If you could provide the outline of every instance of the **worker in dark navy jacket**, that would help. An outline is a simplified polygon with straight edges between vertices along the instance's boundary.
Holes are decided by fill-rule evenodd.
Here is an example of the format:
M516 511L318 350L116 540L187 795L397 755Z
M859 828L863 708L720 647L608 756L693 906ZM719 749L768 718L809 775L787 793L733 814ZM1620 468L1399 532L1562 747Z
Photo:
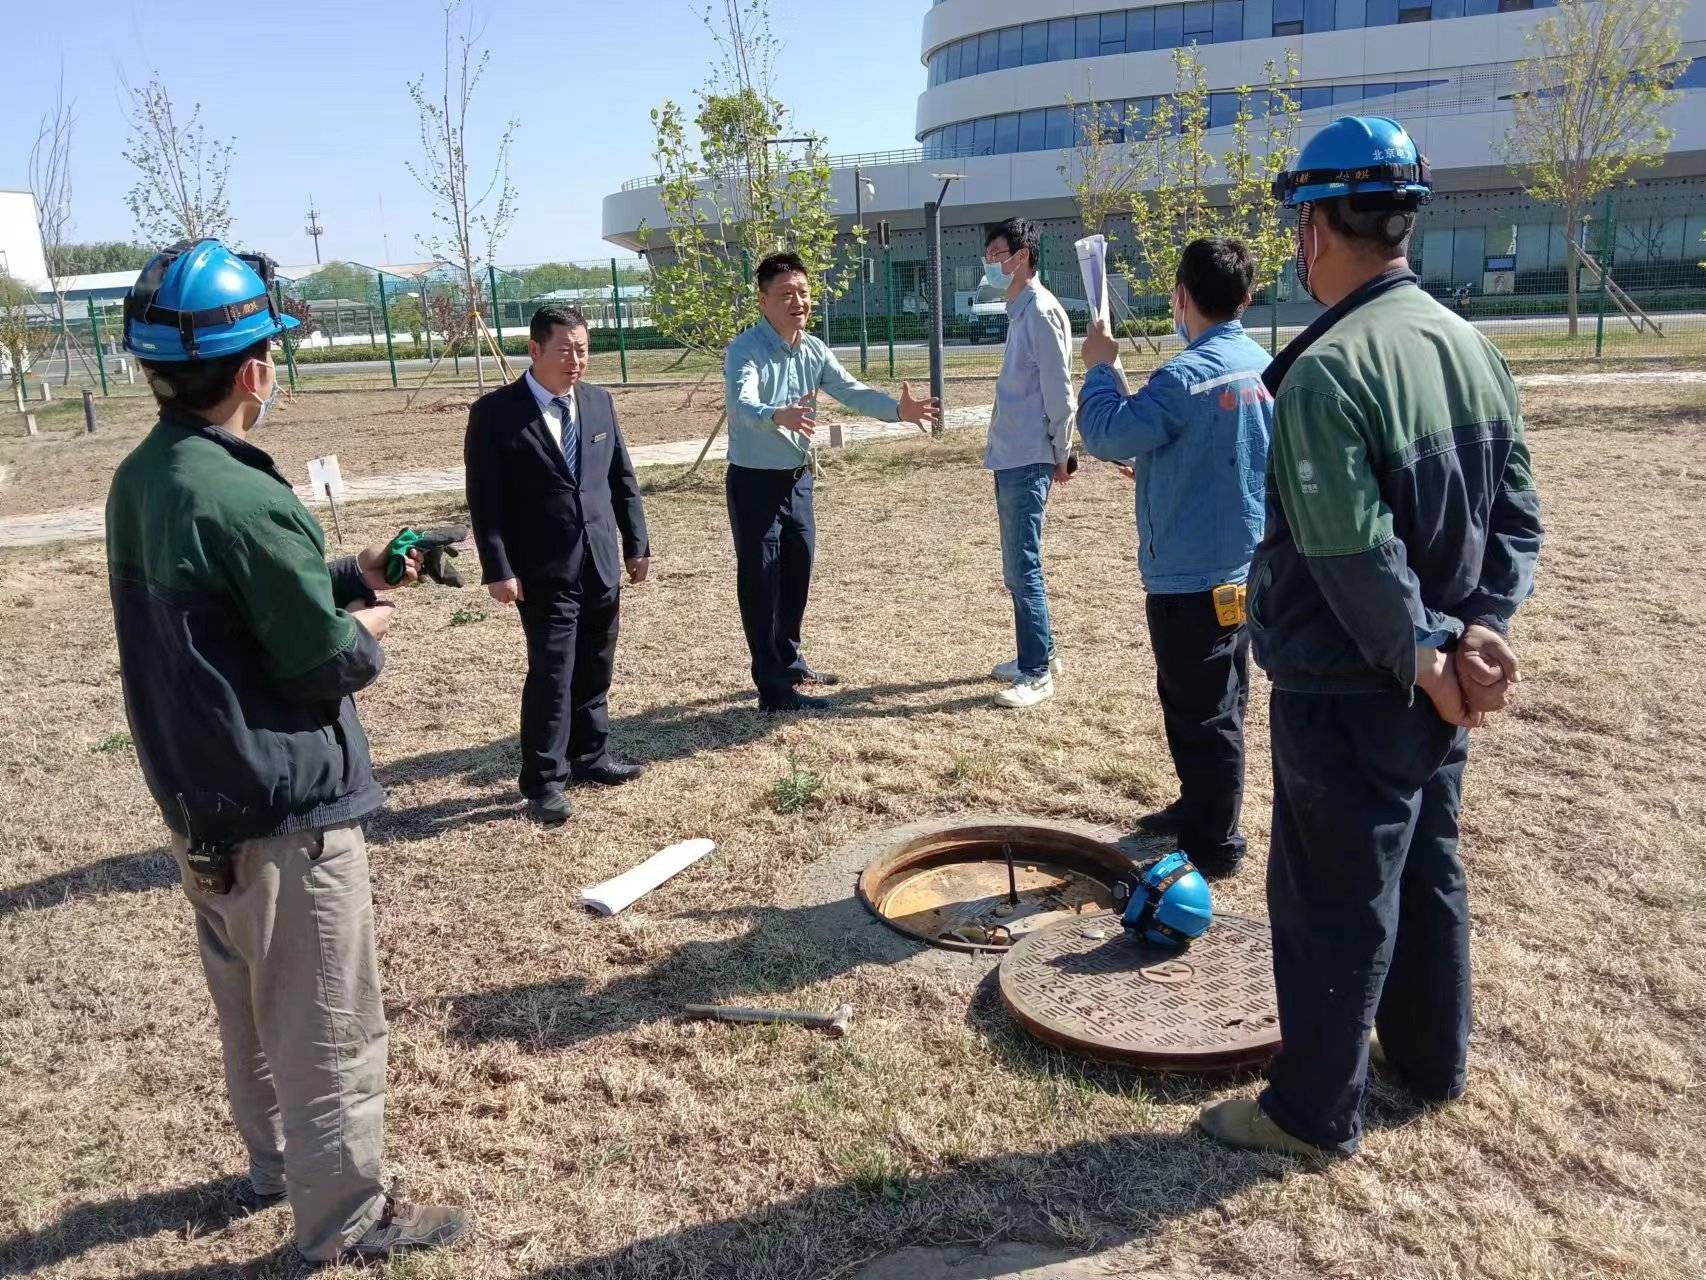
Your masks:
M551 306L536 311L530 327L531 368L521 379L480 399L471 408L465 444L466 492L484 581L494 601L518 606L527 642L528 670L522 701L520 789L537 821L561 824L573 813L564 788L571 781L616 786L640 776L641 766L615 759L608 753L608 701L617 643L622 572L636 585L648 576L651 555L639 487L609 392L582 381L590 353L587 321L577 309Z
M1406 259L1418 207L1432 190L1428 166L1401 125L1383 117L1345 117L1321 130L1275 192L1299 213L1298 278L1326 311L1276 358L1264 378L1276 397L1267 528L1254 563L1248 608L1255 658L1272 680L1270 720L1275 792L1267 886L1282 1046L1260 1099L1219 1102L1200 1117L1208 1134L1237 1147L1346 1155L1358 1149L1373 1027L1392 1077L1426 1102L1443 1103L1464 1091L1471 1017L1470 924L1465 870L1457 845L1469 730L1508 699L1519 668L1504 632L1531 588L1543 532L1516 390L1502 356L1486 337L1420 289Z
M1247 247L1234 239L1216 238L1193 241L1181 255L1172 302L1176 329L1187 348L1157 370L1135 395L1125 395L1114 366L1119 346L1102 326L1093 326L1082 347L1087 373L1078 413L1080 438L1091 454L1130 463L1137 490L1138 558L1163 719L1181 791L1176 801L1136 823L1145 833L1170 835L1206 876L1235 873L1246 849L1239 827L1245 764L1243 720L1248 698L1248 634L1244 622L1243 589L1263 522L1264 479L1272 418L1272 398L1260 380L1269 354L1246 335L1239 318L1249 301L1254 262Z

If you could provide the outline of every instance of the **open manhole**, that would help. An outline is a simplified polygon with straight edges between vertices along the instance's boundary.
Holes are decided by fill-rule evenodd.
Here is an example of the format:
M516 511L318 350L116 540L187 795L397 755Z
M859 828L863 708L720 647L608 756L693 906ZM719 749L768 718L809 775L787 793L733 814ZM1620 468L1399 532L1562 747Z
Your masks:
M1061 825L1016 819L969 823L935 822L916 824L875 840L875 854L858 879L858 894L864 905L895 930L941 947L972 952L1004 952L1024 938L1048 926L1108 909L1113 901L1111 886L1134 865L1117 847Z

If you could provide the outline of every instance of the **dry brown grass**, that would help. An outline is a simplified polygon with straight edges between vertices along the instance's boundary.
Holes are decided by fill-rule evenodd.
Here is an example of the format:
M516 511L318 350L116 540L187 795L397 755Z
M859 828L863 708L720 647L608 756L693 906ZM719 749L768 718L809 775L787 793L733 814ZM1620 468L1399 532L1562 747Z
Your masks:
M1477 1029L1469 1095L1445 1112L1418 1114L1377 1084L1363 1155L1327 1170L1216 1149L1190 1130L1198 1106L1254 1083L1148 1078L1044 1052L1008 1025L978 960L916 955L842 904L801 896L812 869L857 835L919 817L993 808L1122 825L1170 783L1133 567L1129 486L1100 466L1059 496L1050 529L1048 568L1067 674L1055 703L1024 716L986 708L988 665L1011 654L990 494L971 439L874 447L837 460L820 494L820 565L808 634L811 656L849 679L838 715L786 723L759 717L748 694L719 484L652 496L658 580L628 595L614 704L618 747L654 765L638 785L584 797L575 823L547 832L520 819L512 795L522 643L513 615L452 627L460 595L428 588L406 599L385 677L361 702L393 806L369 830L392 1036L390 1154L417 1193L475 1205L478 1239L448 1254L392 1263L394 1277L834 1277L899 1244L1017 1238L1098 1250L1111 1275L1682 1279L1706 1272L1699 1088L1706 995L1705 590L1706 421L1688 389L1641 395L1530 395L1550 536L1540 593L1517 628L1531 682L1516 712L1477 736L1464 820L1476 911ZM242 1156L224 1109L215 1027L160 827L126 745L102 564L96 548L0 554L0 632L9 674L0 693L0 779L8 847L0 903L0 1276L294 1276L283 1214L230 1222L218 1206ZM581 915L575 892L675 838L715 836L719 852L614 921ZM850 1038L673 1021L681 1002L724 998L858 1009ZM1216 893L1231 910L1260 913L1269 788L1261 688L1251 722L1250 869ZM799 815L774 813L773 790L791 754L824 785ZM419 505L359 508L358 534L378 537Z

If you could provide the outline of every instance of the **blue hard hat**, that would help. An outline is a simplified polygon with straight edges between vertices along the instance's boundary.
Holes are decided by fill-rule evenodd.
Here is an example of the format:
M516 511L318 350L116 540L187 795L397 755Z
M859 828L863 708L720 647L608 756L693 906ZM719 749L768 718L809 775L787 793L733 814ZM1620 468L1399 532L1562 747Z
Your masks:
M127 351L147 361L175 363L214 359L239 352L299 325L294 317L279 312L271 290L274 263L263 255L237 253L214 238L176 244L150 259L124 300L124 344Z
M1347 116L1331 122L1310 139L1297 158L1296 167L1278 174L1271 185L1274 198L1288 208L1316 201L1366 195L1397 197L1399 202L1418 206L1432 194L1431 170L1404 127L1391 118L1380 116Z
M1121 922L1145 941L1165 946L1183 946L1209 929L1213 916L1211 891L1205 879L1182 851L1174 851L1143 868L1130 886Z

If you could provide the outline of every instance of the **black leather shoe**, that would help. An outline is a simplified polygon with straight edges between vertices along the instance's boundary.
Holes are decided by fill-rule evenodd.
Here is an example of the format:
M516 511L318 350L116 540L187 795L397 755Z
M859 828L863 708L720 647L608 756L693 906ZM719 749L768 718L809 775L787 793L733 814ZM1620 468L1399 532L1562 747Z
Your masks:
M794 687L807 686L832 687L841 684L840 677L835 674L816 670L808 666L803 672L794 673L793 681Z
M285 1203L287 1199L287 1192L282 1190L274 1193L264 1194L258 1192L250 1176L244 1176L238 1182L234 1191L235 1199L245 1212L252 1215Z
M528 812L533 819L545 825L557 825L568 821L573 812L572 804L561 790L547 792L543 795L528 798Z
M831 710L833 705L829 700L810 696L795 692L771 698L760 697L759 710L770 713L780 713L810 711L814 712Z
M411 1249L435 1249L452 1245L468 1234L472 1215L464 1208L441 1206L422 1206L388 1197L381 1220L346 1249L340 1260L359 1261L385 1259L398 1250Z
M618 786L638 778L645 772L644 765L608 760L594 765L572 771L573 780L579 783L607 786Z
M1192 862L1206 880L1221 880L1236 875L1242 866L1243 856L1239 857L1197 860L1193 857Z
M1160 810L1144 815L1137 819L1135 826L1138 832L1151 835L1177 835L1182 828L1182 823L1176 802Z

